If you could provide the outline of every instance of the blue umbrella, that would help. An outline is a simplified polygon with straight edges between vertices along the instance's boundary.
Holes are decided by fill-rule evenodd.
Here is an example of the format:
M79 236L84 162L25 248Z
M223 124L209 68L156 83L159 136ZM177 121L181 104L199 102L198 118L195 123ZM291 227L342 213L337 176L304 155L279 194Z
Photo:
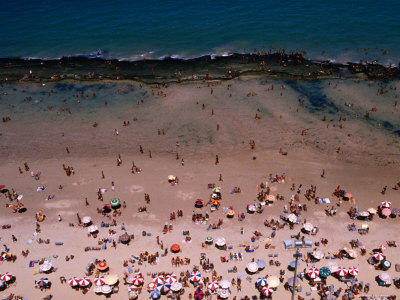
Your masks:
M160 297L161 295L160 291L156 288L156 289L151 290L150 293L150 297L154 299L156 299Z
M261 286L262 287L266 285L267 285L267 279L263 277L259 277L257 280L257 285Z
M257 264L259 269L264 269L266 266L266 262L263 260L259 259L256 261L256 265Z
M162 283L164 284L159 284L157 285L157 289L159 290L161 294L165 294L169 292L171 287L171 284L167 283Z
M292 261L293 262L290 262L289 266L292 270L293 269L296 267L296 261ZM300 262L297 262L297 267L301 266L300 265Z

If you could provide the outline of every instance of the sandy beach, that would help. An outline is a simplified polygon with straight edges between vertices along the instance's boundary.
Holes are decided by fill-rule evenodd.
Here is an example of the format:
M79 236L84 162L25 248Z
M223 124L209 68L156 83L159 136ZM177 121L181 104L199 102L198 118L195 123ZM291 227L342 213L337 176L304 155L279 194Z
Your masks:
M393 281L398 275L394 267L399 261L398 248L388 246L387 241L398 242L399 216L380 217L377 213L369 222L358 214L372 208L379 210L385 200L391 202L390 209L398 208L399 190L393 189L399 181L400 146L397 125L400 113L397 103L399 81L383 82L361 79L303 81L273 80L258 76L247 76L231 80L184 84L150 85L127 81L36 83L3 84L0 105L3 121L0 125L0 185L15 195L1 194L0 225L11 225L0 230L1 244L17 257L14 262L2 260L0 274L11 272L16 279L0 292L1 299L13 294L29 299L41 299L49 295L56 299L102 299L107 295L94 293L94 280L97 268L91 273L86 269L95 259L107 261L109 274L118 274L119 290L108 296L112 299L128 299L128 286L123 280L130 271L143 274L143 284L138 299L149 299L148 284L153 282L152 273L175 273L182 282L187 270L199 269L203 279L214 277L200 265L202 255L212 263L217 275L231 283L229 299L250 299L261 294L256 283L259 277L274 276L283 278L272 294L272 299L289 299L292 293L283 286L294 273L287 266L294 260L295 248L285 249L284 240L312 239L312 246L299 249L302 254L297 275L315 265L319 269L333 262L344 268L358 267L359 273L345 279L330 275L326 279L326 287L333 285L333 292L321 294L320 284L304 276L296 293L298 299L328 299L341 288L339 300L351 291L352 280L363 284L354 297L400 295ZM92 283L90 289L74 288L59 280L65 278L88 276ZM387 247L382 252L393 267L383 270L380 262L368 263L378 245ZM351 248L351 240L357 240L356 258L325 258L344 254L343 247ZM98 229L97 237L88 234L88 226L79 223L77 213L81 219L89 215ZM220 207L214 211L209 203L214 187L221 187ZM120 199L121 207L108 213L98 213L114 198ZM226 250L205 243L207 237L226 239ZM198 285L188 281L181 299L191 299ZM263 259L267 266L253 273L246 270L248 264ZM384 271L391 276L391 286L379 286L377 278ZM50 289L35 289L35 281L47 277L52 283ZM38 272L45 259L50 259L55 271L47 274ZM17 213L6 205L16 206L18 194L27 211ZM315 235L301 231L304 222L319 227ZM312 262L306 254L320 250L325 257ZM118 237L126 232L134 237L128 245L119 242ZM338 185L340 190L352 194L349 200L333 195ZM259 192L283 198L269 202L259 198ZM156 264L140 258L145 251L156 256ZM291 204L297 213L297 223L288 221ZM178 256L188 264L173 267L171 260ZM193 221L193 214L209 215L207 220ZM168 175L175 175L180 181L174 185L168 181ZM259 212L248 212L248 206L256 202ZM39 223L35 216L39 210L47 217ZM353 220L347 212L357 206L358 212ZM309 200L304 196L312 186L316 190ZM170 247L177 243L181 249L179 253L172 253ZM280 221L277 226L265 226L266 220ZM171 214L183 210L183 216L171 220ZM197 199L203 200L203 208L194 207ZM227 218L227 210L235 210L234 218ZM363 225L369 225L368 233L360 234ZM330 203L317 203L316 198L329 199ZM160 299L179 295L171 291ZM357 230L349 232L348 225L353 223ZM117 225L102 228L101 222ZM242 259L235 259L234 253L242 253ZM98 190L102 190L103 201L98 199ZM327 208L336 212L330 216L325 212ZM100 238L108 241L104 250ZM242 280L240 291L237 283L238 277ZM240 193L233 193L235 187L240 187ZM218 294L212 294L210 299L218 299ZM163 232L166 223L171 230ZM85 251L86 247L101 249ZM245 217L239 220L242 211Z

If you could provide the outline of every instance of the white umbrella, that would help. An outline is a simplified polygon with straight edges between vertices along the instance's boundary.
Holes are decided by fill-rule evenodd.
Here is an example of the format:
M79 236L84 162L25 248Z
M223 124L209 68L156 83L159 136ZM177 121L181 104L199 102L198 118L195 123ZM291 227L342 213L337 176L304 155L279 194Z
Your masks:
M173 282L171 285L170 289L175 292L177 292L182 289L182 285L181 283L176 281L177 282Z
M102 293L106 294L110 294L112 291L112 290L111 286L107 285L103 285L102 287L101 285L101 289Z
M334 261L330 262L325 266L328 267L331 272L331 273L335 273L338 269L338 263L336 262L332 262Z
M251 262L247 264L247 269L250 273L254 273L258 271L258 266L255 262Z
M226 241L225 238L221 237L219 237L215 239L215 245L219 246L220 247L224 247L222 246L226 245Z
M319 260L321 260L324 256L323 252L321 251L313 251L312 254L313 257Z
M294 223L297 221L297 216L294 214L292 213L288 215L288 220L289 222Z
M369 208L367 211L371 214L373 215L377 213L377 210L374 208Z
M385 272L383 272L379 274L379 278L383 281L389 281L391 278L389 274Z
M93 233L97 231L98 231L98 227L96 225L92 225L88 227L88 231L89 233Z
M52 264L48 262L46 262L39 266L40 271L45 272L49 271L50 269L51 271L52 265Z
M248 209L249 212L255 212L257 210L256 206L252 205L249 205L247 209Z
M224 299L229 297L230 296L230 292L229 289L221 289L218 293L218 294L220 298L224 298Z
M309 232L315 227L310 223L306 223L304 224L303 225L303 229Z
M225 279L223 281L222 279L219 283L219 286L224 289L229 289L231 286L231 282Z
M90 216L86 216L82 218L82 223L87 224L89 224L91 221L91 217Z
M270 276L267 278L267 282L268 286L274 288L279 286L280 285L280 281L278 277L274 276Z
M359 213L359 216L363 217L367 217L371 214L367 211L363 211Z

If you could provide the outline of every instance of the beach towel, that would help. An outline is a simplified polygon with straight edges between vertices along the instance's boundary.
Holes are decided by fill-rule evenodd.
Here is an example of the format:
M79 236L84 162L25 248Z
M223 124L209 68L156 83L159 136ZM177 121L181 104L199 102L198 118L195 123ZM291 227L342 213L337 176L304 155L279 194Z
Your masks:
M62 242L55 242L55 245L59 246L65 244Z
M34 267L34 261L32 260L29 262L29 266L30 268Z

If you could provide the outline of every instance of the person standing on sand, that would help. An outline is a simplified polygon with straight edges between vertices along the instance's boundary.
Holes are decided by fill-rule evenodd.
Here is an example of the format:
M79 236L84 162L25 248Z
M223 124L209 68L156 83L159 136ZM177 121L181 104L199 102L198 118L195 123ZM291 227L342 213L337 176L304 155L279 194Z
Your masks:
M85 205L88 206L89 206L89 203L87 197L85 199Z
M111 182L111 187L112 191L115 191L115 188L114 181Z
M216 165L220 164L219 163L219 159L218 155L216 155L215 164Z

